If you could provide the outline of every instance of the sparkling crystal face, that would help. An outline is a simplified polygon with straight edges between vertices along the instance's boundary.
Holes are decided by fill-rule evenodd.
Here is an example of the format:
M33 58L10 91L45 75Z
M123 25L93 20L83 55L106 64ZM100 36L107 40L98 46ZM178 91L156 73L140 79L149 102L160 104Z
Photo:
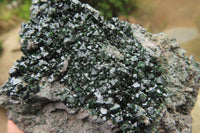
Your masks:
M22 28L20 33L23 56L15 63L15 67L11 68L9 81L4 87L5 93L13 98L17 98L28 99L28 97L39 92L47 82L52 83L59 82L65 85L64 92L57 95L62 95L64 103L70 108L85 107L91 109L92 112L105 120L111 120L119 125L122 131L139 131L139 130L150 131L156 118L158 117L162 107L162 102L164 95L161 67L154 57L150 56L148 52L144 50L141 44L133 35L130 23L121 21L116 18L106 22L101 15L95 10L90 10L89 6L84 5L75 0L72 1L68 0L40 0L33 4L30 22L22 24Z

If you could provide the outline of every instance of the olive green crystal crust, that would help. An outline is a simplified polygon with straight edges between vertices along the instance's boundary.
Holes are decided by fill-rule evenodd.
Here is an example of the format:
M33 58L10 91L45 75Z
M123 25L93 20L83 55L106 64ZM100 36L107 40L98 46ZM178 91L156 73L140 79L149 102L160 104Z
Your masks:
M63 102L70 108L76 108L83 107L91 109L92 113L100 117L104 120L111 120L119 125L121 131L125 132L129 131L134 132L151 132L156 119L161 115L163 99L166 95L164 89L164 80L162 76L162 69L156 58L151 56L143 47L139 41L134 37L129 23L121 21L114 17L110 21L106 21L94 8L93 11L86 5L74 0L40 0L32 5L31 20L27 23L23 23L20 33L23 56L18 60L10 71L10 76L9 81L3 86L3 92L14 99L22 99L27 102L44 87L47 82L53 84L58 81L65 86L63 92L57 94L63 97Z

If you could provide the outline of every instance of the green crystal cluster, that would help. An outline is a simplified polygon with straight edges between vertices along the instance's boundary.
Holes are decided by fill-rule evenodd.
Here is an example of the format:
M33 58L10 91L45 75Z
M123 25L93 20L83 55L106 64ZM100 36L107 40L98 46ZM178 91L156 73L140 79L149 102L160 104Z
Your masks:
M37 0L33 2L31 16L31 20L27 23L23 23L20 33L23 56L16 62L10 72L10 76L9 81L3 86L3 92L15 99L31 100L31 96L39 92L43 85L47 82L53 84L59 82L65 86L64 91L61 95L64 99L63 102L70 108L75 108L84 107L90 109L96 115L100 117L104 120L110 120L119 125L121 132L151 132L156 118L158 118L162 108L162 103L165 96L164 88L164 84L161 67L155 57L153 57L145 50L137 39L133 35L130 23L121 21L116 18L114 18L109 21L105 21L103 17L94 9L88 5L82 4L78 1L74 0Z

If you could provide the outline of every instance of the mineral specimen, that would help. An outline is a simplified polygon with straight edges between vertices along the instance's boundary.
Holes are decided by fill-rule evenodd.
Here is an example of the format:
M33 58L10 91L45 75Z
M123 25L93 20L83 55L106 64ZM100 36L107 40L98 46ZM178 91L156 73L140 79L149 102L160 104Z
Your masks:
M193 97L197 95L199 76L199 64L192 60L186 59L183 55L179 55L181 49L175 45L167 45L169 40L163 39L159 40L156 36L148 33L141 27L121 21L117 17L107 21L94 9L87 4L83 4L76 0L34 0L31 10L31 20L27 23L23 23L20 33L23 56L18 60L10 71L10 78L0 90L0 104L9 110L9 117L15 121L25 132L38 132L35 127L51 125L51 129L45 130L47 132L75 132L73 128L69 128L69 122L65 119L60 117L65 113L56 114L55 118L60 118L62 122L60 123L52 118L45 118L58 110L64 110L70 114L69 109L75 109L71 114L78 114L78 119L89 119L88 115L75 110L80 109L90 110L90 115L94 115L106 122L110 121L118 127L116 132L156 132L181 131L185 130L185 123L178 119L178 115L188 115L195 101ZM183 92L185 86L195 88L190 92ZM151 40L159 44L157 47ZM169 126L169 119L173 122ZM182 123L182 127L176 125ZM114 128L109 130L114 132ZM180 99L178 103L176 99ZM190 127L186 129L190 131ZM169 114L175 114L174 116ZM17 117L19 113L20 117ZM91 131L96 132L96 130Z

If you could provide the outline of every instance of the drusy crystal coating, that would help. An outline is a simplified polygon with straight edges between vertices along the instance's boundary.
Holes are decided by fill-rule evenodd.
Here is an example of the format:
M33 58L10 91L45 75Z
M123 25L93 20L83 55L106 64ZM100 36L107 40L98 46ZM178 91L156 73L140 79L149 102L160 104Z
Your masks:
M34 0L31 12L31 20L27 23L23 23L20 33L23 56L15 63L15 67L10 70L10 76L9 81L4 86L4 93L15 99L23 99L29 102L29 97L37 93L44 87L47 82L53 84L58 81L65 86L63 92L57 94L63 97L63 102L70 108L76 108L83 107L91 109L92 113L100 117L104 120L110 120L119 125L121 131L143 132L150 132L153 127L155 120L159 115L162 109L162 104L165 94L164 89L164 81L162 75L162 70L156 58L151 56L143 47L139 41L134 37L133 32L129 23L118 20L118 18L113 18L109 21L105 20L97 11L86 4L82 4L78 1L74 0Z

